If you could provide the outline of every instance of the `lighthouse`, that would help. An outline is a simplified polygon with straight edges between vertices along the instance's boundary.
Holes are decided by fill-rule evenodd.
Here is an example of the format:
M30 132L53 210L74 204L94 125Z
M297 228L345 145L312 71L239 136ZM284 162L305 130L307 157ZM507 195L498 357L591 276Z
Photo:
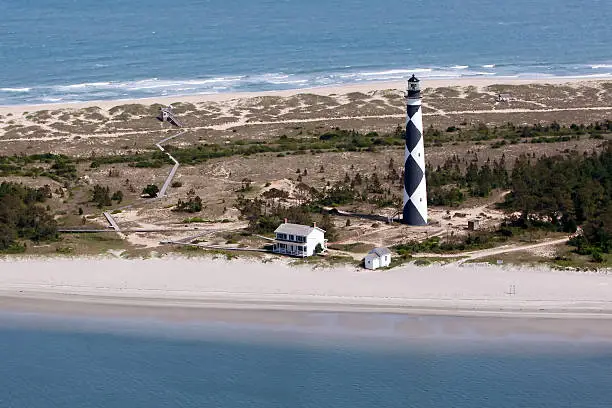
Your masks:
M405 143L405 159L403 205L403 212L402 223L415 226L422 226L427 224L427 205L424 148L421 102L420 87L419 80L413 75L408 81L408 88L406 96L407 116Z

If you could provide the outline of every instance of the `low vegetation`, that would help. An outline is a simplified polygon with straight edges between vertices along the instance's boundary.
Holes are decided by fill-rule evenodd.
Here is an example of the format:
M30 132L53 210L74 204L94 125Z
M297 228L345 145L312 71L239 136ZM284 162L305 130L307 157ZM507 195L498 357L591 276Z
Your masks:
M493 191L510 190L502 206L510 215L503 226L495 231L474 233L463 237L446 237L407 243L395 248L399 253L407 256L415 252L449 252L486 248L509 239L520 230L537 229L570 233L579 230L583 233L570 240L577 254L590 257L594 262L604 262L612 247L612 148L609 141L602 152L584 155L567 151L561 156L536 158L525 154L510 163L501 150L497 159L484 162L475 154L450 157L439 166L427 168L428 201L430 205L457 207L470 198L488 197ZM257 195L257 184L245 177L237 189L236 205L250 232L269 235L285 217L296 223L311 224L316 221L332 242L338 234L325 207L352 206L372 212L377 208L400 208L403 182L402 165L391 160L365 173L353 169L342 177L324 180L325 164L310 171L298 169L292 177L296 182L290 192L272 187ZM231 139L223 143L208 143L185 147L168 146L167 150L183 165L198 164L213 158L270 153L280 156L346 151L376 151L382 149L403 149L404 128L398 127L395 131L384 134L335 129L293 137L283 136L262 140ZM511 123L501 126L469 125L451 126L444 130L429 128L425 131L425 143L436 145L461 142L487 143L494 149L510 144L559 142L584 138L609 139L612 132L612 121L584 125L562 126L554 122L548 125L517 126ZM2 183L3 190L0 226L0 249L18 246L28 240L53 239L56 235L55 222L43 204L51 195L50 188L33 189L16 184ZM79 158L52 154L0 157L0 176L49 177L64 186L75 185L79 163L95 168L103 164L124 163L136 167L160 167L170 163L164 152L152 151L100 157ZM122 191L96 184L91 191L84 189L81 205L89 200L100 209L121 203L125 199ZM186 199L180 199L173 208L174 212L200 213L207 207L191 189ZM156 197L160 189L151 183L141 191L148 197ZM120 177L119 169L109 169L108 177ZM83 208L75 207L73 213L83 217ZM202 222L203 215L184 222ZM313 177L319 177L323 183L313 184ZM180 188L182 183L175 181L171 187ZM129 192L139 191L130 185Z
M209 143L188 147L167 146L167 150L180 162L185 165L202 163L210 159L240 155L246 156L261 153L276 153L280 155L315 153L327 151L375 151L382 148L401 148L404 144L405 129L398 127L394 132L383 134L372 132L367 133L337 128L319 134L297 137L289 137L285 135L267 140L230 140L223 144ZM501 147L505 144L558 142L587 137L598 139L604 139L612 133L612 120L588 124L574 124L565 127L554 122L548 126L539 124L520 126L509 123L505 125L489 127L483 124L448 127L445 131L431 127L425 130L425 143L432 145L470 141L477 142L495 141L494 147ZM87 158L72 158L64 155L42 154L27 156L0 156L0 176L16 175L31 176L47 176L59 181L73 180L77 177L75 164L81 161L89 161L92 168L96 168L103 164L124 163L134 167L149 167L158 168L172 163L164 152L153 150L146 152Z
M5 177L14 175L18 176L35 177L47 177L59 182L67 182L77 180L76 160L67 156L47 153L48 154L39 154L27 156L22 155L18 156L0 156L0 177Z
M490 248L504 242L508 239L500 230L491 232L487 231L483 231L472 233L466 236L460 236L448 237L444 240L439 237L435 237L429 238L423 241L412 241L394 246L393 249L401 256L408 257L417 253L456 253L464 251L470 251Z

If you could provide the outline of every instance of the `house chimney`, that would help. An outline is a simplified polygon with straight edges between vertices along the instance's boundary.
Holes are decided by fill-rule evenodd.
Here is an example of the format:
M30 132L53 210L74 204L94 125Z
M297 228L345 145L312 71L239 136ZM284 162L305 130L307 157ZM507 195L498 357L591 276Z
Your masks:
M285 224L289 221L288 220L287 218L284 218L284 222Z
M313 227L316 228L317 228L317 223L315 222L313 222Z

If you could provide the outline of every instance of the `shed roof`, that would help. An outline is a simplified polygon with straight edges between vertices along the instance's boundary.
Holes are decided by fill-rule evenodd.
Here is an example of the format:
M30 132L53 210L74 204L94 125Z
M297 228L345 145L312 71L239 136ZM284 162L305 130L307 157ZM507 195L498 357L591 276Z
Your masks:
M380 258L379 256L374 253L369 253L365 256L365 260L376 259Z
M298 224L286 223L282 223L275 231L275 233L282 233L294 235L301 235L306 236L316 229L324 233L325 231L317 227L309 226Z
M372 254L373 255L377 255L375 256L381 257L388 254L392 254L391 253L388 248L384 247L378 247L373 249L368 252L368 255Z

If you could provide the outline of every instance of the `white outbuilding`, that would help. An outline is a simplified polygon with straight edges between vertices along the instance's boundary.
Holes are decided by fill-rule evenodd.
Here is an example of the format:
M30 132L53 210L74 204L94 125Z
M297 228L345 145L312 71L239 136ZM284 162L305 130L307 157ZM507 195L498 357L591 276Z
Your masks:
M366 269L374 270L383 267L388 267L391 262L391 253L388 248L379 247L371 250L366 256L364 260L364 265Z
M282 224L275 230L275 239L273 249L273 253L283 254L300 257L307 257L315 254L318 244L321 250L325 250L326 246L325 231L315 225L309 226L290 223L286 222Z

